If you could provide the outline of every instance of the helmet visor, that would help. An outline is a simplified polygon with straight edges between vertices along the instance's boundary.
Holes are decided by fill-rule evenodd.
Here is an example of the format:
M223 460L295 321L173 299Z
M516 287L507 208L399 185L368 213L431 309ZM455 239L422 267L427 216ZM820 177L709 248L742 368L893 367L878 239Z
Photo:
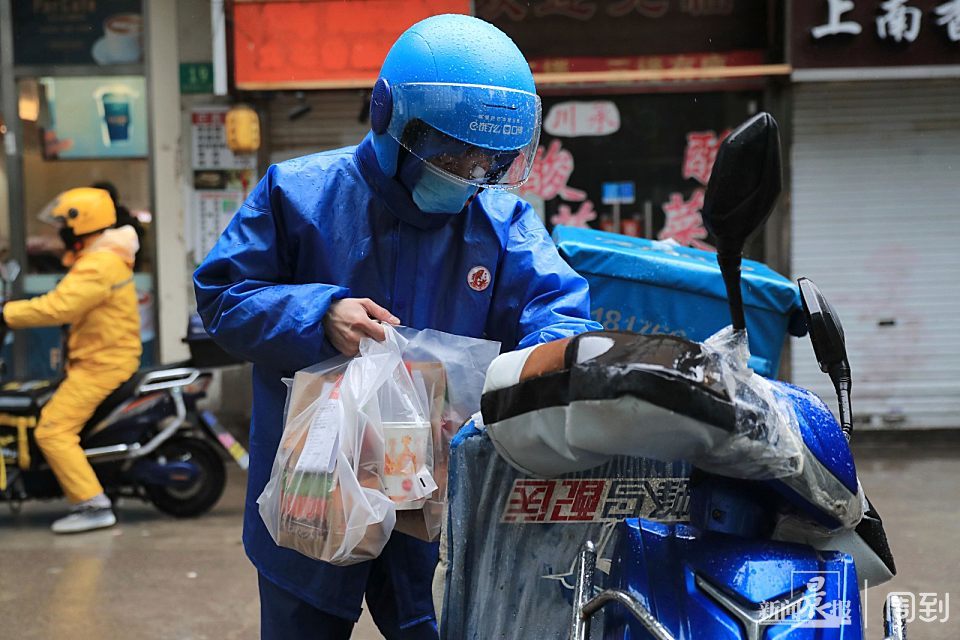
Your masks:
M66 212L63 210L61 194L53 199L41 210L37 216L38 220L49 225L59 228L66 226Z
M529 176L539 140L541 121L541 106L539 97L531 93L497 87L435 83L404 83L393 88L393 111L388 133L411 153L458 181L489 188L514 188L520 186Z

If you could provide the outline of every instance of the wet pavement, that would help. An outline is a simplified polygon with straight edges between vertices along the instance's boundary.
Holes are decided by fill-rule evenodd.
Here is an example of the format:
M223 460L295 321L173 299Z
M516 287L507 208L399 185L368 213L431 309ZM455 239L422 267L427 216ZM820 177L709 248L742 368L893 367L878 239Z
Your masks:
M948 439L941 441L903 435L890 442L859 444L855 433L855 457L862 486L881 516L897 565L898 575L888 583L867 591L865 599L868 626L865 640L882 640L882 606L887 593L908 591L916 604L916 619L908 629L911 640L960 640L960 512L957 501L960 496L960 443L952 433Z
M0 502L0 622L0 637L21 640L76 640L126 638L141 640L243 640L259 638L259 612L256 573L244 554L240 540L245 474L232 468L225 495L211 513L197 519L179 520L163 515L149 504L127 499L120 504L118 526L111 529L70 536L56 536L49 532L50 523L65 512L65 502L28 502L16 517ZM363 619L353 636L359 640L381 639L369 619Z
M55 536L48 531L49 524L64 511L64 503L28 503L16 518L0 503L0 638L84 640L88 638L116 638L196 640L249 639L258 637L258 605L255 573L242 551L240 536L244 476L233 472L225 496L210 514L196 520L180 521L164 516L147 504L126 500L120 510L120 525L114 529L73 536ZM955 640L960 637L960 523L956 502L960 489L960 443L907 444L902 441L882 444L862 444L857 447L858 467L863 485L884 519L901 574L891 582L870 591L867 596L868 640L882 640L880 613L885 594L891 591L914 592L919 606L922 594L935 594L940 602L949 592L952 606L947 622L915 622L909 637L921 640ZM368 618L363 619L353 635L358 640L381 639ZM932 609L917 615L943 618L947 612L936 610L936 602L928 596Z

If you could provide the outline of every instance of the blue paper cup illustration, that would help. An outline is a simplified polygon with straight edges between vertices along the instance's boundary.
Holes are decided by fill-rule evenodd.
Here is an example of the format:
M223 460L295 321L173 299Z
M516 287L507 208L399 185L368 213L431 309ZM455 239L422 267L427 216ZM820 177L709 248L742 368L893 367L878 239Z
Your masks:
M94 93L100 119L103 144L108 148L129 143L131 139L133 100L138 97L138 93L129 88L122 85L113 85L108 87L100 87Z

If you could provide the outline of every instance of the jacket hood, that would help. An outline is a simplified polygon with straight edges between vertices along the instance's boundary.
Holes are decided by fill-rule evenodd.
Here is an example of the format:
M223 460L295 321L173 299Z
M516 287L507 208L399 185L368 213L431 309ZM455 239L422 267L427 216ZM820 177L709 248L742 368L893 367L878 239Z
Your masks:
M362 174L384 205L398 218L420 229L438 229L446 224L458 214L442 214L426 213L420 210L413 200L410 192L397 179L385 175L380 167L374 148L372 133L368 133L362 142L356 147L355 156Z
M119 228L106 230L86 249L81 253L86 254L101 251L111 252L122 258L127 265L132 268L134 264L136 254L140 247L136 232L132 226L126 225Z

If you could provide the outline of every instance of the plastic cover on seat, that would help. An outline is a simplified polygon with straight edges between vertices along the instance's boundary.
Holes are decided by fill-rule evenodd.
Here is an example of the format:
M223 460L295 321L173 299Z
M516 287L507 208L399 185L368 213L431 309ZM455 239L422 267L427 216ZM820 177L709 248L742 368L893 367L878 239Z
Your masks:
M735 477L766 479L798 475L802 461L802 445L790 406L776 397L769 382L747 369L746 337L727 328L702 344L671 336L612 332L587 333L570 340L556 369L503 387L513 379L505 376L499 385L488 385L482 400L483 416L491 438L500 453L516 467L531 475L548 476L587 469L619 454L668 461L684 459L704 469ZM497 359L488 372L488 380L501 377Z

